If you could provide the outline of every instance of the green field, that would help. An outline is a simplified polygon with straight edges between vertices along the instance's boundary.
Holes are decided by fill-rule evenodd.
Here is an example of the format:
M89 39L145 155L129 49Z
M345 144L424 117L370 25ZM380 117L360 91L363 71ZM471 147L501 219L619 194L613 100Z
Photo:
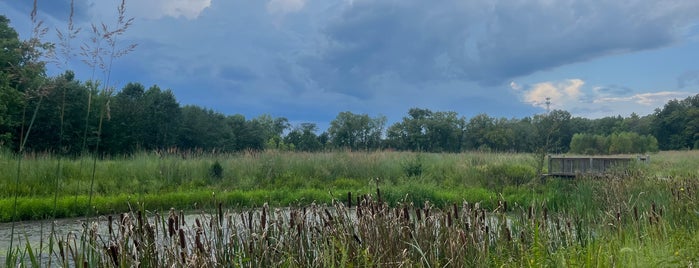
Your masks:
M161 211L150 225L133 223L136 229L161 225L162 230L155 232L174 245L180 243L196 265L220 264L224 255L227 262L248 267L252 263L289 266L373 265L380 266L543 266L692 266L699 262L699 205L697 201L699 186L699 151L676 151L653 154L649 164L634 164L627 172L621 170L604 178L542 179L538 176L539 160L532 154L475 153L443 154L392 152L349 152L315 153L272 152L196 156L140 154L128 158L90 159L61 159L47 155L31 155L22 159L17 182L18 159L12 154L0 155L0 195L0 221L11 221L14 210L18 220L43 219L142 211L152 216L154 211ZM242 228L230 221L182 234L190 238L209 233L209 237L184 243L166 233L166 214L170 209L203 212L203 219L244 218L245 213L256 219L254 228ZM168 246L155 243L152 255L142 254L142 262L166 260L173 265L190 265ZM315 218L324 223L314 227L314 221L298 227L288 221L307 207L316 207ZM351 192L354 205L358 196L370 195L365 204L365 214L346 208L347 195ZM126 243L137 238L115 233L111 237L122 250L146 250ZM92 262L109 264L109 255L103 250L82 256ZM261 212L259 208L267 203L272 208L289 207L292 212L285 215ZM294 246L282 241L296 239L303 234L308 244ZM251 242L241 238L263 235L268 243ZM215 235L235 233L239 242ZM308 247L314 254L299 252L299 246ZM96 240L89 242L106 247L110 244ZM27 252L22 246L13 252ZM144 230L140 239L148 239ZM89 207L91 189L94 195ZM366 242L353 245L353 240Z

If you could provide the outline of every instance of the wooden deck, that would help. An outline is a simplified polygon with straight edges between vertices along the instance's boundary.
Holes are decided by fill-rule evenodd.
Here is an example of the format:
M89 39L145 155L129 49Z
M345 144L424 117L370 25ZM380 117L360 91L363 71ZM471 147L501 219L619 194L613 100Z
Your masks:
M650 161L650 156L639 156L635 157L627 156L551 156L550 154L548 164L548 174L543 175L547 177L566 177L589 176L603 176L608 174L613 171L622 171L628 167L633 162L645 162Z

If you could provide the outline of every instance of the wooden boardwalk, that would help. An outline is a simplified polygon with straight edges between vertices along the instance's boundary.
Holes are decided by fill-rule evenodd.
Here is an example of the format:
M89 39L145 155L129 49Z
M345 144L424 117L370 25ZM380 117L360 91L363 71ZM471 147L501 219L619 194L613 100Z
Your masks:
M564 177L591 176L603 176L613 171L618 171L626 169L633 162L645 162L650 161L650 156L639 156L635 157L625 156L554 156L550 155L548 162L548 173L543 176Z

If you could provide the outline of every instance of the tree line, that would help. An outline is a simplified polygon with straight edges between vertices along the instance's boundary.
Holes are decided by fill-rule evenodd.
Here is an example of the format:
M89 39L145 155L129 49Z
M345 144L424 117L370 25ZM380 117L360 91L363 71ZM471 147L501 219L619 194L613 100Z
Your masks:
M287 118L265 115L249 118L239 114L227 115L196 105L180 105L172 91L155 85L148 88L137 82L129 83L118 91L100 86L98 82L76 80L73 72L69 71L54 77L46 76L45 62L37 61L37 47L20 40L5 17L0 16L0 148L17 151L24 144L26 150L74 155L97 151L111 155L131 153L146 150L198 150L222 152L232 152L269 149L303 151L346 150L401 150L435 152L491 151L504 152L588 153L593 154L624 153L639 153L658 150L699 149L699 94L683 100L672 100L652 114L608 117L596 119L573 117L568 111L558 110L522 118L496 118L483 113L468 119L452 111L436 111L420 108L411 108L403 119L387 127L387 117L353 113L349 111L339 113L326 130L321 131L315 123L308 122L292 126Z

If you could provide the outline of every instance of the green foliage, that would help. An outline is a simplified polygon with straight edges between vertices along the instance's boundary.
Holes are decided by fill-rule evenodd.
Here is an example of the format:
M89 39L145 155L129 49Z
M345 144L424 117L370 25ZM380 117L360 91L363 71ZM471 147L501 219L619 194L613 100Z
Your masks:
M422 175L423 171L423 162L422 155L420 154L416 154L413 158L406 160L403 164L403 169L406 177L419 177Z
M223 168L219 161L216 161L210 166L209 171L209 177L213 179L219 180L223 178Z
M380 148L381 142L381 138L386 120L385 117L370 118L368 114L356 114L348 111L339 113L335 119L330 122L328 133L330 141L335 147L356 150L375 150Z
M536 178L536 172L535 167L518 164L512 164L503 163L499 164L489 165L484 168L484 170L481 184L486 188L495 190L499 192L506 186L512 185L513 186L520 186L531 181Z
M621 132L619 133L614 133L608 136L588 134L583 134L579 133L574 135L570 144L570 153L585 154L593 155L596 154L624 154L637 153L658 152L658 144L656 138L650 135L641 135L631 132Z

